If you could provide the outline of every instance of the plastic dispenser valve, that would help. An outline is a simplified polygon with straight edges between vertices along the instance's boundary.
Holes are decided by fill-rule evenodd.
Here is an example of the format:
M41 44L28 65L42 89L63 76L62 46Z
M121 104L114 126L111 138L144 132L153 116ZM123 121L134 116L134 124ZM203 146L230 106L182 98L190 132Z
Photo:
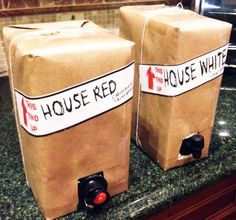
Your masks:
M79 182L78 187L80 204L79 205L85 208L89 209L106 208L108 203L110 200L110 196L108 192L107 191L108 184L104 177L102 173L97 173L81 179L79 179Z
M190 137L183 140L180 150L180 154L183 155L187 155L192 154L192 155L194 159L198 159L200 158L202 153L202 149L204 148L204 137L202 135L198 134L194 134L194 135Z

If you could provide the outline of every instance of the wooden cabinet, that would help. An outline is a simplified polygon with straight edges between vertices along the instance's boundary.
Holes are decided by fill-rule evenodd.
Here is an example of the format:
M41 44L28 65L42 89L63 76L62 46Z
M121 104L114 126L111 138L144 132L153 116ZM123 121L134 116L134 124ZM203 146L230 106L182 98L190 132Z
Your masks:
M170 207L165 209L158 213L154 215L147 218L149 220L157 220L155 219L166 220L178 219L185 220L218 220L223 219L232 220L236 220L236 174L225 178L221 180L215 184L207 187L187 198L176 203Z

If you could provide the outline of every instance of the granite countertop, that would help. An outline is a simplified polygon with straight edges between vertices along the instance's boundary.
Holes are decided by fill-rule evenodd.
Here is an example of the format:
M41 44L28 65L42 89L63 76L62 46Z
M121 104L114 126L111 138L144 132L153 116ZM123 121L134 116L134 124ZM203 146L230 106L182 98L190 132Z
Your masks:
M113 197L112 202L112 207L108 210L103 210L96 213L89 213L82 211L77 211L66 216L60 219L112 219L141 218L154 213L208 186L212 185L221 179L225 177L236 173L236 71L227 71L224 76L218 104L217 112L209 157L165 172L157 165L145 154L132 143L131 148L130 187L128 191ZM43 219L34 199L31 190L26 185L17 135L7 77L2 77L0 80L0 147L1 151L0 158L1 175L0 178L1 182L0 195L0 219Z

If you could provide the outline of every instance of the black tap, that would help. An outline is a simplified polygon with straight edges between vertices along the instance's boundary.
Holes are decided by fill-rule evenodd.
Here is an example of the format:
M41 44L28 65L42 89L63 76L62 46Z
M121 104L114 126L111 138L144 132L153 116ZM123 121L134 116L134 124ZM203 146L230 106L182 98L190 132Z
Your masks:
M187 155L192 154L193 158L195 159L199 159L201 156L202 150L204 147L204 137L202 135L198 134L194 134L194 135L190 137L183 140L180 150L180 154L183 155Z
M87 209L96 209L101 207L102 208L106 208L106 207L110 200L110 196L108 192L107 191L108 184L104 177L102 172L100 173L94 174L84 178L80 179L79 180L78 186L79 198L80 204L78 205Z

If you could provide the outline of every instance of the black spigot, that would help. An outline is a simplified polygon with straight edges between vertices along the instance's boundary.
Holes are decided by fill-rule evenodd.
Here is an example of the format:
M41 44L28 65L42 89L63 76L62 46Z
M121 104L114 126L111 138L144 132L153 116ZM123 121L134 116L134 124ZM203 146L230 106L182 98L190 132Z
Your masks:
M78 180L79 182L78 187L80 206L89 209L106 208L106 204L110 201L110 196L108 192L107 191L108 184L104 177L102 173L97 173L84 178Z
M190 137L183 140L180 150L180 154L183 155L187 155L192 154L193 158L195 159L199 159L201 156L202 150L204 147L204 137L202 135L198 134L194 134L194 135Z

